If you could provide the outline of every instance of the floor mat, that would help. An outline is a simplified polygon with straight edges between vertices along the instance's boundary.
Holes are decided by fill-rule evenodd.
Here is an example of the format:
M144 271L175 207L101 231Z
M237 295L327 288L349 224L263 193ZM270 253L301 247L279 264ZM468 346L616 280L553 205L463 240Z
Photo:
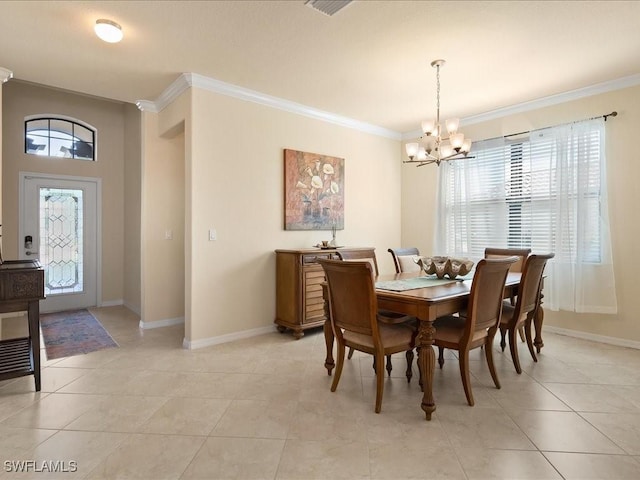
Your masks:
M86 309L43 314L40 315L40 325L48 360L88 353L106 348L119 347L116 342L93 315Z

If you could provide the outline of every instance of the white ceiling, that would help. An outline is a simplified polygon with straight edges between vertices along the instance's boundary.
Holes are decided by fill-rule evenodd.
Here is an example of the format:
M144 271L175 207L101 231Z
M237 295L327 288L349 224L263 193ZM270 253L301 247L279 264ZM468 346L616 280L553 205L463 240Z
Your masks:
M273 96L399 132L415 131L423 118L435 116L435 70L428 65L438 57L448 61L441 71L441 116L468 117L542 98L640 74L640 1L462 1L384 1L356 0L331 18L305 5L304 0L278 1L0 1L0 66L12 71L17 79L56 87L121 101L154 100L183 72L191 72ZM97 18L111 19L123 26L124 40L118 44L106 44L95 37L92 26Z

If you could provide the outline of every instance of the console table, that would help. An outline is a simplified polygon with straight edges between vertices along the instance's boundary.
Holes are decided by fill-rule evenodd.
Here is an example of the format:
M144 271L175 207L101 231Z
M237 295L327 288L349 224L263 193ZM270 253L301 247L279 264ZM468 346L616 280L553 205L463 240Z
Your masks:
M44 271L37 260L17 260L13 261L4 261L0 266L0 313L28 311L28 337L0 340L0 380L29 375L34 375L35 381L35 391L41 390L40 354L39 302L44 297Z
M304 330L323 326L326 320L322 284L325 280L324 271L316 259L338 259L337 248L312 248L308 249L286 250L280 249L276 251L276 317L274 321L278 330L282 333L289 329L293 331L293 338L300 339L304 334ZM339 251L371 250L371 248L343 247Z

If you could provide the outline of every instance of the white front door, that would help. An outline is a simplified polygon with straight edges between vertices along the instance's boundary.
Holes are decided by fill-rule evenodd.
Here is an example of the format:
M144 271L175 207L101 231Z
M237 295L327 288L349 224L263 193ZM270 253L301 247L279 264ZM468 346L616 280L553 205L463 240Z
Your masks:
M45 300L40 301L40 311L48 312L97 306L98 279L97 272L99 218L98 213L98 195L100 188L99 179L92 179L23 173L21 172L20 218L19 227L19 258L24 259L38 259L45 270Z

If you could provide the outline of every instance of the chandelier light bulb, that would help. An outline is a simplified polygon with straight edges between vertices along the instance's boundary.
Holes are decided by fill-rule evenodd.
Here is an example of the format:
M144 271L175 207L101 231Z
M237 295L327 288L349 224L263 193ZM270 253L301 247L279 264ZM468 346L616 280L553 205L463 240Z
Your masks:
M447 131L450 135L456 133L458 129L459 125L459 119L457 118L453 118L446 120L446 125Z
M462 145L461 150L463 152L466 154L466 153L470 152L471 148L472 140L467 138L466 137Z
M408 158L412 158L416 157L419 151L419 144L415 142L411 143L407 143L405 146L406 151Z
M426 135L430 135L434 132L435 128L435 121L433 120L424 120L426 121L422 121L422 132Z
M116 43L121 41L123 37L122 29L120 25L110 20L106 19L98 19L94 27L95 32L98 37L104 41L110 43Z
M462 133L455 133L450 136L450 141L451 145L454 150L459 151L463 145L464 139L464 134Z

